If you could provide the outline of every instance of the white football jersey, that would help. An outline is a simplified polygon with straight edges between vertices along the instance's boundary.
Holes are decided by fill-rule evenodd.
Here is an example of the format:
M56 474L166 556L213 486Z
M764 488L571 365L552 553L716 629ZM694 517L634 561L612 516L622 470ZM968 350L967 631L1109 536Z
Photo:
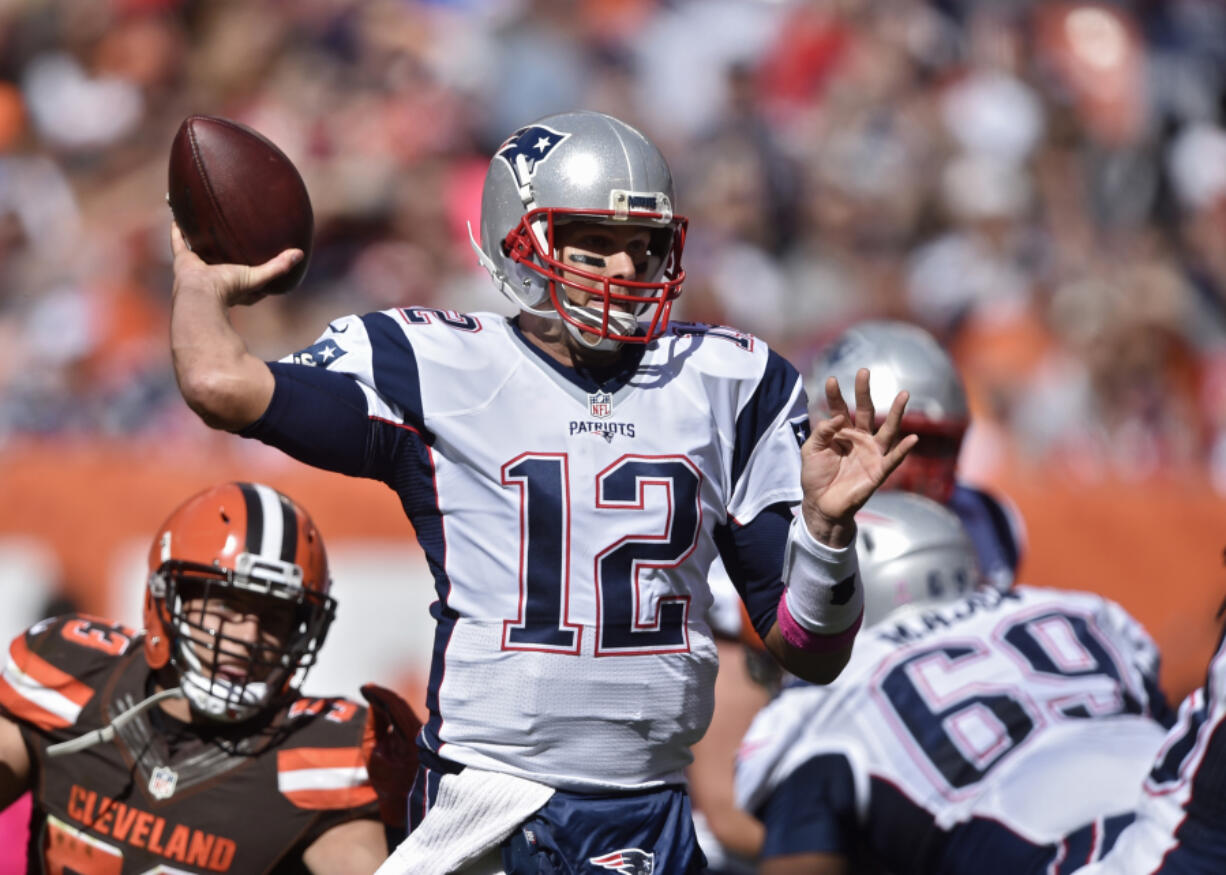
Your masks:
M371 420L386 426L373 433L367 474L386 480L399 494L435 576L439 600L432 608L437 624L424 742L445 758L482 768L517 773L560 788L635 787L682 780L691 744L701 737L712 715L716 651L706 618L711 600L706 574L716 556L715 527L751 521L764 507L801 500L798 440L807 430L806 402L798 373L757 338L724 328L679 325L645 348L640 364L622 378L599 385L543 356L504 316L408 308L340 319L311 347L287 360L351 375L361 386Z
M1007 592L981 591L964 600L932 609L905 609L860 634L851 661L837 680L827 687L791 684L757 717L740 749L736 778L738 805L758 814L792 777L803 776L787 791L846 806L839 824L855 823L855 833L821 849L845 853L865 844L892 871L981 871L985 852L1018 861L1028 846L1057 844L1078 827L1131 810L1139 786L1165 731L1150 712L1166 706L1153 692L1158 653L1144 629L1116 604L1096 595L1019 586ZM956 828L973 820L986 826L973 834L974 847L959 849ZM818 786L827 774L844 785L841 791Z
M1139 798L1136 821L1124 831L1106 858L1098 864L1081 870L1079 875L1137 875L1189 873L1218 873L1226 871L1226 730L1226 640L1222 640L1210 664L1206 683L1187 697L1179 709L1178 720L1162 744Z

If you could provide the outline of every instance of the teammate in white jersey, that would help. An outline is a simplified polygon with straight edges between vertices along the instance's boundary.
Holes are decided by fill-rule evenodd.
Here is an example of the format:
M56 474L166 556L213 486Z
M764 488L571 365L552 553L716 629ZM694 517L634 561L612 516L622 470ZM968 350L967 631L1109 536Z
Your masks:
M831 686L789 685L756 719L742 745L737 774L738 802L766 824L762 875L829 875L877 865L892 873L1067 873L1099 855L1130 820L1137 789L1162 740L1169 711L1156 687L1157 651L1146 633L1120 606L1096 595L1021 586L1005 591L978 584L974 549L956 516L931 499L903 492L880 492L857 514L860 563L866 595L864 629L845 672Z
M1178 720L1162 744L1140 796L1136 821L1127 828L1103 861L1079 871L1079 875L1215 875L1226 871L1226 728L1226 638L1224 634L1209 667L1205 684L1187 697L1179 708Z
M709 627L707 569L720 554L769 650L793 673L819 683L831 681L847 662L862 613L854 544L854 513L915 444L898 429L907 394L896 397L883 425L876 429L866 370L857 381L854 417L833 383L829 402L838 415L809 431L806 399L799 373L760 340L732 329L669 324L669 311L681 288L685 219L674 212L672 176L659 150L637 130L601 113L577 112L548 117L515 132L492 158L483 194L479 259L520 312L516 319L414 307L336 319L314 345L271 366L250 354L227 319L228 308L260 299L260 286L302 255L290 250L258 268L203 265L172 228L176 278L172 309L172 352L182 395L209 425L263 440L314 466L384 480L398 493L437 582L436 634L419 779L410 802L411 835L387 865L387 871L449 871L494 846L506 871L698 871L701 865L682 782L690 748L710 720L716 657Z

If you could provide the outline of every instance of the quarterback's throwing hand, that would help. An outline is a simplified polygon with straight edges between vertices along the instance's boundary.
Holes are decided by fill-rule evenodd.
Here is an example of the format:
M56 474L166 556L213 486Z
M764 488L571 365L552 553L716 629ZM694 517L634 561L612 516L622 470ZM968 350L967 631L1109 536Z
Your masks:
M171 240L174 275L174 294L211 292L217 296L226 307L253 304L265 296L264 286L271 280L287 272L304 257L300 249L287 249L263 264L252 266L233 264L207 264L190 249L178 225L171 221Z
M833 417L816 423L810 436L802 446L802 511L807 525L817 539L837 548L850 543L854 530L854 515L905 457L918 440L916 435L901 436L901 421L909 395L904 390L896 396L881 427L874 431L875 413L869 391L869 370L861 368L855 378L855 412L849 412L835 377L828 378L825 387L827 402Z

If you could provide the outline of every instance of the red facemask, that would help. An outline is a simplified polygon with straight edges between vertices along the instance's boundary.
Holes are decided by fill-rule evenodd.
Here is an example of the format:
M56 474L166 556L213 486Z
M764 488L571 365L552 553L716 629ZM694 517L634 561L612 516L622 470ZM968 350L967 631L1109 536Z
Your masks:
M685 278L681 263L688 221L682 216L665 217L662 213L630 211L626 216L618 216L611 210L562 210L542 208L527 212L505 238L503 245L508 257L549 279L553 305L563 320L599 338L631 343L649 343L667 329L672 302L680 295ZM617 220L650 225L662 239L654 248L666 252L663 264L648 273L660 275L657 281L612 279L565 264L555 257L555 223L561 220L597 221L614 219L616 215ZM602 314L598 321L590 323L575 318L562 303L566 286L592 295L591 307ZM646 332L641 333L623 333L610 317L610 305L614 302L625 305L629 312L646 315ZM542 245L532 226L544 218L546 224L546 245ZM564 271L595 284L595 287L563 277Z
M907 491L923 495L944 504L951 500L956 480L957 461L966 427L961 424L951 427L942 427L926 421L909 423L904 417L903 432L917 434L920 440L886 482L885 488Z

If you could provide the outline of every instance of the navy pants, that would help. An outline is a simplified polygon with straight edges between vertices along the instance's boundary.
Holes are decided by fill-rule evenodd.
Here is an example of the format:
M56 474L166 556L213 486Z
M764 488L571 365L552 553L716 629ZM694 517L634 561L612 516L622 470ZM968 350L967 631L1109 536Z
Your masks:
M500 846L506 875L700 875L707 871L706 860L697 843L688 792L680 785L626 793L588 794L557 791L548 803L522 824ZM424 757L410 799L410 828L415 827L425 815L436 796L442 775L460 772L462 766L430 756Z

